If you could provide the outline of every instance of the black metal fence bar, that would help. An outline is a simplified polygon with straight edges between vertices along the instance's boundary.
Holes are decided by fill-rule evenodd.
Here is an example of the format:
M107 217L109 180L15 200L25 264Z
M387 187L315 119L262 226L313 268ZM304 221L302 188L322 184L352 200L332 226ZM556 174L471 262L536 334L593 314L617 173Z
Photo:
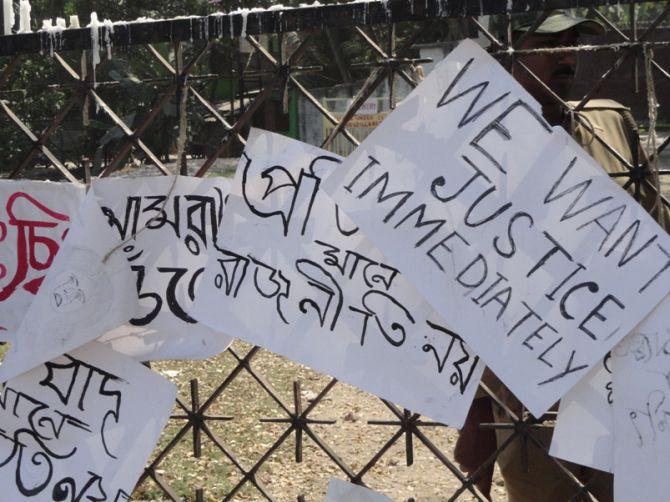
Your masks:
M249 34L253 35L360 25L384 24L406 21L418 21L437 18L464 17L535 11L556 8L591 7L633 3L635 0L513 0L509 2L501 0L372 0L368 2L346 3L320 6L278 9L183 18L114 24L113 30L103 26L100 30L105 30L112 46L126 46L152 43L233 38ZM86 50L92 48L91 30L87 28L66 29L58 34L43 32L17 34L0 37L0 56L56 51Z

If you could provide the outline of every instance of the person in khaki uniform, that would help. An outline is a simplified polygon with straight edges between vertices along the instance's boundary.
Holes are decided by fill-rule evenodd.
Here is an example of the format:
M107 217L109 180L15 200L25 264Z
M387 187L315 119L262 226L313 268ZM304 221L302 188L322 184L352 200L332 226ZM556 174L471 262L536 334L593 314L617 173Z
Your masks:
M589 101L580 112L567 112L544 87L517 63L512 68L512 73L519 82L541 105L545 119L552 125L562 125L589 154L609 173L627 172L626 166L594 137L594 133L601 137L622 157L634 165L639 165L645 158L638 139L636 126L628 109L615 101L603 99ZM578 499L576 487L547 454L553 431L548 428L535 428L531 433L545 445L544 449L539 448L531 441L524 442L520 434L497 458L510 502L559 502ZM455 456L464 471L472 474L512 432L508 429L481 429L478 424L492 421L511 423L511 417L482 392L477 395L456 446ZM534 33L523 39L519 49L548 48L576 45L580 33L602 34L605 28L598 22L575 16L563 9L551 13ZM576 62L574 53L563 53L522 55L518 59L529 69L554 93L565 100L574 77ZM588 483L589 490L599 501L609 501L613 499L611 474L568 463L568 468L582 483ZM520 416L523 408L515 396L487 369L482 380L510 410ZM657 219L661 211L666 230L670 222L670 211L662 205L653 192L641 185L639 192L641 204ZM513 20L513 33L516 40L534 24L534 19L522 16ZM487 496L491 488L492 465L476 484ZM623 186L629 177L616 177L615 180ZM576 114L589 126L582 125ZM567 103L574 108L577 103Z

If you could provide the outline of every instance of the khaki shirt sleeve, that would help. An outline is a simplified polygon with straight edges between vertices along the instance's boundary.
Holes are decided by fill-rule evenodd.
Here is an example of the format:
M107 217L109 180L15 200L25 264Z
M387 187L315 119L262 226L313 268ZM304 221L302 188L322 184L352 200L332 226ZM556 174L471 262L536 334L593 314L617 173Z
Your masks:
M629 162L633 162L626 126L622 113L625 108L613 102L614 106L606 107L585 108L579 115L590 124L596 133L624 158ZM586 127L577 123L572 126L572 134L575 139L596 161L607 173L623 173L629 170L609 151L594 136ZM670 231L670 210L655 193L642 183L640 187L638 201L666 231ZM629 177L613 177L615 181L622 186L628 181ZM633 182L628 188L629 193L635 197L635 185ZM641 160L646 157L641 145L638 145ZM653 184L654 180L650 178L649 181Z

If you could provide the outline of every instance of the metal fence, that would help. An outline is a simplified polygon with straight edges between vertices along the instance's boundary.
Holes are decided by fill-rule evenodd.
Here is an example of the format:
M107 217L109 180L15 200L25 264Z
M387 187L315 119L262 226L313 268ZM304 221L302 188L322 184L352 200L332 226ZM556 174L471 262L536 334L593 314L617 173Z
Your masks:
M416 69L429 61L419 55L417 47L426 40L478 36L489 41L492 53L507 65L524 52L512 38L510 23L512 13L534 11L538 15L533 31L553 8L580 7L609 26L608 41L574 48L535 49L539 52L579 51L594 61L607 61L590 81L581 80L578 111L594 96L607 95L609 86L623 72L630 80L630 89L644 97L637 108L647 114L637 117L652 135L660 117L669 120L667 96L653 90L670 82L670 68L664 66L670 46L666 25L670 16L670 1L644 3L602 0L513 0L506 2L495 0L374 0L369 2L277 9L148 22L105 25L96 30L85 28L0 36L0 106L4 120L2 177L60 177L79 184L91 176L125 175L138 164L153 166L157 173L207 174L222 156L239 154L248 126L260 123L274 129L292 129L290 109L300 95L328 124L322 146L329 147L335 140L359 144L348 125L381 84L387 87L388 109L395 108L398 80L416 87L420 72ZM388 426L388 438L357 461L345 461L336 447L319 432L322 427L338 428L342 419L326 402L341 384L331 379L307 401L298 378L293 380L291 401L272 385L266 367L254 364L264 352L258 347L228 350L221 380L202 396L203 381L191 380L157 452L141 478L138 494L151 482L164 499L287 499L288 495L275 478L259 475L272 457L290 442L294 442L293 463L317 462L304 454L303 443L307 440L320 455L319 465L332 464L341 476L363 486L377 475L383 458L400 445L404 446L405 464L413 465L418 444L433 457L434 477L452 477L456 487L451 493L436 494L434 500L465 498L485 499L474 483L512 443L533 444L548 450L536 432L551 423L551 414L537 420L523 410L515 414L498 397L486 390L509 416L509 422L484 426L509 430L512 434L478 471L468 477L454 462L451 450L433 438L445 428L383 400L387 418L367 422L366 428ZM244 376L281 416L262 418L254 428L281 427L277 436L255 458L246 458L215 431L218 424L238 421L241 417L217 415L214 410L227 409L223 395ZM209 492L206 476L191 486L175 488L164 471L165 460L185 445L195 459L213 451L229 464L232 482L223 492ZM334 112L312 91L327 63L319 58L325 48L341 81L357 88L344 111ZM641 190L657 190L649 166L659 159L670 140L663 139L635 166L593 132L596 138L622 164L627 187L639 195ZM141 78L132 78L108 67L131 52L145 57ZM574 484L576 500L590 499L589 490L562 461L551 459ZM58 96L56 109L48 116L35 116L30 100L43 104ZM359 56L344 58L340 46L350 39L358 40ZM307 501L324 487L302 486L296 490ZM482 16L496 16L500 29L487 28ZM223 100L211 89L222 83L229 87ZM173 139L166 145L155 145L162 130ZM654 15L639 22L640 13L651 4ZM47 81L28 81L37 74L49 76ZM67 148L73 141L81 147L77 151ZM662 166L659 175L670 174Z

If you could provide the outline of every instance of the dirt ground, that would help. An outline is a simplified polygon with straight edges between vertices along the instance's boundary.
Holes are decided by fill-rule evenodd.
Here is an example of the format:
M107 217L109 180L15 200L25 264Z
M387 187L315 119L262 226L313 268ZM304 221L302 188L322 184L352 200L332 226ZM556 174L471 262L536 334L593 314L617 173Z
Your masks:
M335 424L314 424L311 429L355 473L367 464L398 430L398 425L369 425L370 420L393 420L394 416L378 398L339 381L309 416L314 419L335 420ZM211 420L206 421L214 433L246 470L255 464L288 427L287 423L260 422L261 418L286 418L286 414L251 375L244 370L221 395L207 412L209 416L233 416L232 421ZM368 486L398 501L413 498L418 501L444 501L460 486L460 482L417 438L413 439L414 460L412 466L407 466L405 436L401 435L362 479ZM286 440L259 469L257 477L274 499L281 501L296 501L301 494L308 501L323 501L330 478L348 479L346 475L311 438L304 437L303 462L295 463L295 432ZM222 500L243 475L214 443L203 435L201 459L194 458L190 431L157 469L176 493L185 500L195 500L195 488L204 488L204 500ZM253 360L252 367L277 393L290 410L293 406L293 380L300 381L304 408L329 383L330 378L266 351L262 351ZM191 402L189 379L199 379L200 401L204 402L235 366L236 360L228 353L206 361L166 362L152 366L179 385L181 401L187 405ZM424 426L420 429L451 460L457 433L453 428ZM133 494L136 500L163 500L167 498L152 480L148 480ZM248 482L233 500L265 500L260 492ZM164 432L160 445L166 445L186 421L173 419ZM494 501L505 501L504 486L497 472L493 489ZM236 341L234 348L239 354L246 353L250 346ZM473 500L472 496L465 494L459 500Z

